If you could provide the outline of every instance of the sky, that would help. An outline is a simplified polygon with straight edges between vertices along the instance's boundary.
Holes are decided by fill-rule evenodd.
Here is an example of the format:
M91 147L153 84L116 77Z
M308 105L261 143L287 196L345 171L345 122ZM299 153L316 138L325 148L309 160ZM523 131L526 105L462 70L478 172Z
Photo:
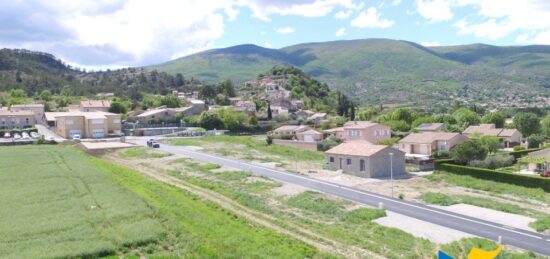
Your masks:
M243 44L253 44L269 48L279 48L300 43L371 38L384 38L413 41L426 46L455 45L477 43L497 45L509 45L550 44L550 0L294 0L127 0L0 0L0 48L22 48L50 53L70 64L89 69L103 69L156 64L212 48L220 48Z

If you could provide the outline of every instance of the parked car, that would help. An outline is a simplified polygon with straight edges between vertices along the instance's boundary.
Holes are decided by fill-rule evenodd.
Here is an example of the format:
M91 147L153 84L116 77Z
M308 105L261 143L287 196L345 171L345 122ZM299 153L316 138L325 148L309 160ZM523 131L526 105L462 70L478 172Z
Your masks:
M160 143L156 142L153 142L152 145L153 148L160 148Z
M36 132L31 132L30 135L33 139L35 139L39 137L39 134Z
M72 140L79 141L81 140L81 135L79 134L75 134L74 136L73 134Z
M4 138L11 138L11 134L8 132L7 131L4 135Z
M49 141L53 141L56 139L52 136L50 136L50 138L49 136L47 140Z
M147 146L150 147L152 147L152 144L157 141L153 140L155 139L149 139L147 142Z
M30 135L26 132L22 132L22 138L25 139L30 139Z

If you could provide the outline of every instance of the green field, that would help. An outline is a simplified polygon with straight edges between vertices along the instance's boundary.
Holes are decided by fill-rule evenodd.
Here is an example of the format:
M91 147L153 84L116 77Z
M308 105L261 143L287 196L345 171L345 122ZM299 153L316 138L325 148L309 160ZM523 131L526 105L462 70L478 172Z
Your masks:
M288 258L311 258L326 257L314 248L302 242L252 223L180 189L151 180L132 170L86 155L70 146L25 146L0 148L0 210L0 257L16 258L71 257L94 257L111 255L126 256L168 256L201 258L210 257L251 258L265 257Z

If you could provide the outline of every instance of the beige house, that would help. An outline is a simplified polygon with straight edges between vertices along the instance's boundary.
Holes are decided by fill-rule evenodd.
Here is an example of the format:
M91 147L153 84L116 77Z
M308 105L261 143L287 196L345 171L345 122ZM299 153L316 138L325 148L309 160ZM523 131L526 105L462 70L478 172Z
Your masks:
M296 137L298 141L311 142L317 142L322 140L323 138L323 133L317 131L312 129L308 130L296 133Z
M471 136L473 134L478 134L481 136L494 136L502 138L503 142L503 147L512 147L518 145L522 143L523 137L521 133L516 129L510 129L496 128L495 124L482 124L475 126L470 126L464 130L463 134L467 136Z
M408 154L412 154L421 155L431 156L434 151L448 151L457 144L467 140L467 137L458 133L438 132L423 132L421 133L414 133L410 134L398 142L399 150L400 150Z
M542 173L544 174L550 171L550 149L545 149L537 151L531 152L526 156L527 157L521 158L528 161L528 170L531 171L538 173Z
M10 110L15 112L26 111L30 111L34 113L36 123L42 123L45 110L44 104L24 104L20 105L11 105Z
M104 112L58 112L56 113L46 113L45 116L46 120L50 120L53 118L55 122L55 133L64 138L72 138L76 135L80 135L83 138L104 138L110 136L121 136L121 118L119 114Z
M272 131L271 133L275 135L295 135L298 133L307 131L312 129L309 126L305 125L284 125L286 126L282 126Z
M387 140L391 140L391 128L387 126L377 123L369 121L350 121L345 123L343 127L343 139L346 141L362 140L370 142L374 144L378 143L380 141Z
M313 123L318 124L322 122L322 121L327 119L327 113L323 113L317 112L319 113L315 113L307 118L308 121L312 121Z
M33 127L36 123L36 118L34 112L28 110L18 111L0 110L0 129L18 129L29 128Z
M367 141L360 141L355 141L345 142L337 146L332 148L325 152L327 165L332 170L340 170L344 173L367 178L383 178L390 177L392 169L394 176L404 175L406 173L405 168L405 153L396 149L383 145L375 145Z
M419 132L436 132L443 131L444 127L444 124L442 123L424 123L422 124L421 124L415 129Z
M107 100L85 100L80 102L80 111L85 112L93 112L97 111L102 112L108 112L109 109L111 104L111 101Z
M252 101L245 100L241 100L237 102L236 102L234 106L234 111L246 113L247 115L251 116L256 114L256 104Z
M167 108L158 108L154 109L151 109L144 112L136 116L135 115L135 119L141 123L146 124L152 124L160 122L171 122L176 121L176 114L177 114L176 110Z

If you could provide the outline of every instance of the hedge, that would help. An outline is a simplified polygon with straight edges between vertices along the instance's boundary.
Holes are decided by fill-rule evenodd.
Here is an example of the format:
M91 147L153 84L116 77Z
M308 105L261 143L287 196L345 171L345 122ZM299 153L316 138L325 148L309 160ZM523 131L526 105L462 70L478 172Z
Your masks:
M532 149L527 149L516 151L509 152L509 156L510 155L514 156L515 159L518 159L526 155L531 152L537 151L543 149L541 148L530 148Z
M488 169L471 167L452 164L444 163L440 163L436 165L436 170L440 171L444 171L450 173L462 175L466 175L486 180L511 184L527 187L534 188L542 188L546 192L550 192L550 178L528 176L524 175L501 172L493 170Z
M452 159L435 159L433 160L434 166L435 167L436 167L442 164L454 164L454 160Z

